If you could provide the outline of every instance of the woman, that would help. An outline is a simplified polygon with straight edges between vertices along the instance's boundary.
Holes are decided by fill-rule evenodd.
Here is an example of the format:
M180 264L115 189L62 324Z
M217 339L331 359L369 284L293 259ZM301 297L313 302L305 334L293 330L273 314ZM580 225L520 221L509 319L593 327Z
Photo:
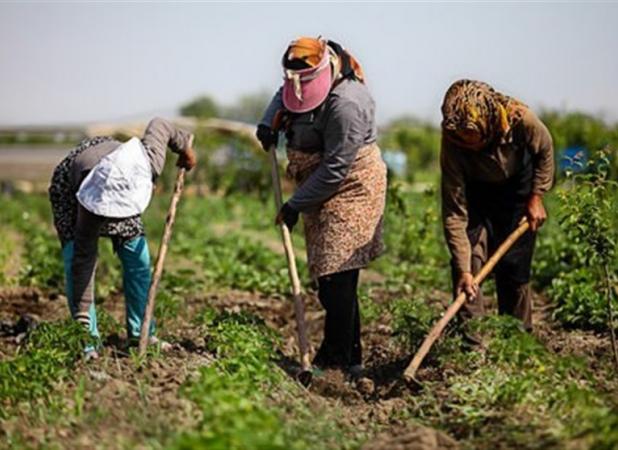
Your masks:
M303 212L309 271L318 284L318 297L326 312L323 340L313 362L317 367L335 367L350 371L353 376L361 376L362 366L360 321L357 290L360 270L383 251L382 226L386 187L386 169L376 142L375 104L365 84L364 75L357 61L339 45L331 41L304 37L291 42L283 57L284 83L271 102L258 128L257 136L267 151L276 140L278 135L270 127L278 110L285 112L289 164L287 174L297 182L296 192L283 206L277 217L277 223L283 222L291 229Z
M443 225L447 242L452 256L453 278L456 294L465 291L469 299L462 311L462 319L483 314L483 302L478 288L473 281L473 276L499 244L512 232L523 217L527 217L531 230L521 237L496 266L495 273L499 312L520 318L526 330L532 329L532 303L529 280L536 233L547 217L541 197L552 187L554 174L553 144L548 130L535 114L523 103L496 91L486 83L472 80L458 80L447 90L442 108L442 148L441 152ZM474 336L466 335L475 344Z
M151 277L149 253L143 225L140 215L149 203L153 188L153 183L163 170L168 145L179 156L178 165L189 170L195 166L196 160L192 147L193 135L177 128L165 120L156 117L149 124L142 139L133 138L124 144L110 137L98 137L83 140L54 170L49 191L55 226L62 246L68 303L72 317L88 329L97 344L88 346L86 352L88 358L96 358L99 338L94 301L94 282L99 236L110 237L123 269L123 284L126 306L126 323L129 342L136 343L139 339ZM152 326L150 344L158 343ZM170 346L162 342L162 347Z

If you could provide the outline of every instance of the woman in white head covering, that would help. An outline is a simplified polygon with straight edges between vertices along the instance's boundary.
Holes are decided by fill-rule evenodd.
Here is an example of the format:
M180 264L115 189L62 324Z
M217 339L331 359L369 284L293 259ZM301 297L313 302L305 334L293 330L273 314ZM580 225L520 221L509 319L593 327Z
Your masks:
M168 147L179 156L177 165L189 170L196 165L196 157L192 147L193 135L176 127L164 119L156 118L149 123L142 139L132 138L126 144L109 137L97 137L82 141L54 170L49 191L55 227L62 245L68 303L72 316L87 328L96 343L86 348L88 357L96 357L99 338L94 301L94 282L99 236L110 237L123 266L123 283L126 305L128 338L130 343L138 340L145 309L151 274L150 257L141 215L148 205L153 189L153 183L163 170ZM151 343L157 343L152 325L151 331Z

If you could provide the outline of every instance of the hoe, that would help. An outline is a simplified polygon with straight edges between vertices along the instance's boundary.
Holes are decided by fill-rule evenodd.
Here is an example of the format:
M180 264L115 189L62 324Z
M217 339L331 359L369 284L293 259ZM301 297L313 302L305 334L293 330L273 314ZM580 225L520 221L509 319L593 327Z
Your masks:
M441 318L433 327L414 356L411 362L404 372L403 376L405 381L414 386L420 387L421 383L416 378L416 373L424 359L435 342L439 337L449 322L456 314L466 301L466 293L460 293ZM499 247L491 257L474 277L474 282L479 286L491 272L497 263L512 246L529 228L529 224L527 220L523 219L518 226Z
M300 354L301 369L297 376L298 381L305 386L309 385L312 379L312 369L309 356L309 346L306 333L304 306L296 263L289 229L283 223L280 227L282 239L287 261L289 278L292 286L292 292L297 330L297 337ZM222 133L238 134L244 136L253 141L256 146L260 144L254 136L254 129L246 124L222 119L209 119L200 124L203 128L212 130ZM282 204L282 193L275 145L268 151L271 162L271 172L276 205L279 210ZM273 119L272 130L279 130L282 120L282 113L280 110Z
M311 383L312 377L311 363L309 357L309 347L306 332L304 302L301 293L300 283L296 265L295 257L289 230L285 223L281 223L280 227L282 239L288 264L288 271L290 280L292 287L292 292L297 329L298 342L300 354L301 369L297 376L298 381L306 387ZM280 210L283 203L281 186L276 151L277 144L275 142L268 151L271 162L271 172L277 210ZM281 125L282 117L280 110L273 119L272 130L278 133Z
M184 186L185 172L185 168L179 168L177 174L175 185L166 220L163 234L156 261L151 284L149 288L147 304L140 335L139 346L139 355L143 356L146 351L148 342L150 326L154 310L155 300L158 285L162 275L164 263L175 219L177 207Z

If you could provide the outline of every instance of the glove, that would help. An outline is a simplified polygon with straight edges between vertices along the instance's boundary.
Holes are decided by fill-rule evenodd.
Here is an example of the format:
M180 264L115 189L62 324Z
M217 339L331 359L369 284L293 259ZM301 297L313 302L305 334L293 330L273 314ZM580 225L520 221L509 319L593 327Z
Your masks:
M278 213L275 221L276 225L281 225L283 222L291 232L298 221L299 217L299 212L294 209L285 202Z
M270 127L265 125L261 124L257 126L256 136L258 140L259 140L264 150L268 152L272 146L277 144L278 140L278 133L273 131Z

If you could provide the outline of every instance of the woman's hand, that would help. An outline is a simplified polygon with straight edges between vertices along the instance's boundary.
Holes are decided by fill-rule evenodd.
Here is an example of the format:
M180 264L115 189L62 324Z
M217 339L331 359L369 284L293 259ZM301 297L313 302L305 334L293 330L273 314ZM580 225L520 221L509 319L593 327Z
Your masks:
M183 168L189 171L196 166L197 162L197 157L195 152L193 148L194 137L193 133L189 138L184 152L180 153L177 162L177 167Z
M543 224L547 218L547 214L542 201L542 196L538 194L532 194L528 202L527 207L527 217L530 224L530 228L532 232L536 232Z
M471 302L475 300L478 295L479 290L479 286L474 282L474 278L471 272L465 272L461 274L458 282L456 291L457 295L463 292L465 293L468 301Z
M189 149L182 153L178 156L177 166L185 169L189 171L195 167L197 163L197 158L194 149Z
M299 212L294 209L287 204L289 203L284 203L276 217L275 222L276 225L281 225L283 222L291 232L298 221L299 217Z

